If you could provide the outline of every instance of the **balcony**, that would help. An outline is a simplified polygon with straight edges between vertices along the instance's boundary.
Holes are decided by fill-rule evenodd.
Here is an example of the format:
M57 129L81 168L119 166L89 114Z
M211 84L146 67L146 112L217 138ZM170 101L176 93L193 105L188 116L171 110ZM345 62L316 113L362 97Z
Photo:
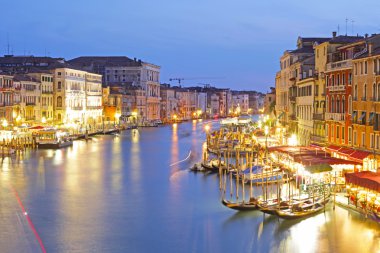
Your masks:
M296 96L292 95L294 96L289 96L289 98L290 102L295 103L296 101Z
M89 110L96 110L101 109L104 107L100 106L87 106L86 109Z
M340 91L344 91L345 89L345 85L337 85L335 86L330 86L326 88L328 88L330 92Z
M325 118L326 120L341 121L345 121L345 113L325 113Z
M42 94L53 94L53 91L42 91Z
M336 62L331 62L326 65L326 71L331 71L343 69L352 68L352 61L351 59L347 59L349 60L345 60Z
M325 116L324 118L325 114L323 113L314 113L313 116L313 120L321 120L321 121L325 120Z
M34 102L26 102L26 106L34 106L37 104Z

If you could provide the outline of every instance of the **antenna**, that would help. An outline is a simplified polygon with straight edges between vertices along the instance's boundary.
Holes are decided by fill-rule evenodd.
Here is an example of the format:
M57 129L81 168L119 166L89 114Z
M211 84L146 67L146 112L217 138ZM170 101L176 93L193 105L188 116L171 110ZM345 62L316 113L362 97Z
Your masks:
M9 37L9 33L7 33L7 53L9 56L10 52L10 48Z
M346 30L345 36L346 35L347 37L347 26L348 18L345 19L346 27L345 26Z

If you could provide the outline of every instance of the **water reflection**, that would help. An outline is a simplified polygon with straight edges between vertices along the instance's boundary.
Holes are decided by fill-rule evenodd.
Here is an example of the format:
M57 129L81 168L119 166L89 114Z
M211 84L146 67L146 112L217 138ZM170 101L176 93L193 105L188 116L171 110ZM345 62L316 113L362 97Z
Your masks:
M380 248L380 225L358 214L338 207L333 211L330 205L324 212L307 219L292 221L280 220L274 216L266 215L256 211L241 213L233 211L220 204L219 179L217 174L192 173L187 170L191 162L200 160L202 147L205 135L204 124L211 124L204 121L194 123L190 122L156 128L128 131L119 136L100 136L88 141L77 141L73 147L55 151L47 150L30 151L23 153L23 157L0 159L0 221L2 225L0 232L0 251L4 252L29 252L24 247L32 247L26 242L34 236L20 222L15 214L19 211L17 202L9 191L11 183L17 190L46 247L48 252L154 252L158 250L164 252L370 252L378 252ZM174 166L169 165L184 159L191 149L191 158ZM256 196L261 194L262 188L257 186L253 191ZM214 121L213 127L218 127Z

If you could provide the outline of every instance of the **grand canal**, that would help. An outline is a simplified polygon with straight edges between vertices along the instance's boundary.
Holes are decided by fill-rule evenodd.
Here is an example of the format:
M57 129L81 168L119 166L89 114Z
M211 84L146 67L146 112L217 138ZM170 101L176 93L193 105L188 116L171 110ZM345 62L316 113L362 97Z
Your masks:
M338 207L333 211L331 203L325 212L304 220L284 221L256 211L241 213L228 209L220 204L218 174L191 173L188 169L193 163L201 159L201 148L205 137L204 122L196 121L156 128L125 131L119 136L99 136L87 141L76 141L73 146L65 149L28 151L21 157L1 159L0 184L0 252L42 252L40 242L48 252L380 252L380 225L354 212ZM215 120L211 126L218 127ZM260 187L254 193L260 194Z

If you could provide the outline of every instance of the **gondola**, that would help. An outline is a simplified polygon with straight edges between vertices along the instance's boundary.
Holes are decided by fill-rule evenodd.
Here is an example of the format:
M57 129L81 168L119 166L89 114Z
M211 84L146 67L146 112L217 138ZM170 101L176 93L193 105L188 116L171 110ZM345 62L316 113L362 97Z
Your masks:
M262 202L257 204L260 211L264 213L274 215L276 214L276 210L285 210L290 208L291 207L289 201L280 201L280 203L279 205L277 201L271 201L267 202Z
M218 168L214 166L213 166L215 162L219 162L218 161L217 159L213 159L207 162L202 161L201 164L201 166L207 170L215 172L219 171L218 170Z
M329 198L325 198L327 199L322 199L319 201L312 203L311 204L311 199L302 203L293 205L292 206L291 208L283 210L276 210L276 215L281 218L286 219L295 219L307 217L311 216L319 212L325 208L325 206L329 200Z
M238 211L248 211L257 210L258 208L257 203L257 199L253 198L251 198L249 202L244 202L239 203L231 202L225 199L222 199L222 204L227 207Z

